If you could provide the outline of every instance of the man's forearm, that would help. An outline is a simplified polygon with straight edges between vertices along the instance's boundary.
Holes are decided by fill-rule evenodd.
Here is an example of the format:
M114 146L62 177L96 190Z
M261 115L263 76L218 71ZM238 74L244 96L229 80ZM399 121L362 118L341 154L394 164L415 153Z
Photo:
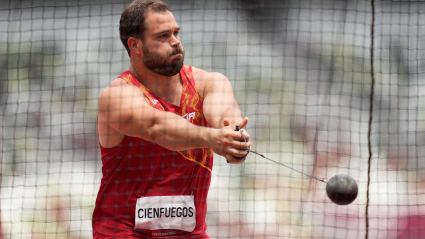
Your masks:
M228 119L230 123L231 124L235 124L242 121L243 120L242 116L242 112L240 110L238 106L233 106L235 107L230 107L223 111L223 114L221 115L220 124L221 127L225 126L223 123L224 119Z
M150 141L158 144L165 148L176 151L197 148L209 148L211 135L215 129L207 127L198 126L191 123L185 119L173 113L167 112L161 112L166 114L165 117L158 117L155 121L152 127L146 132L142 132Z

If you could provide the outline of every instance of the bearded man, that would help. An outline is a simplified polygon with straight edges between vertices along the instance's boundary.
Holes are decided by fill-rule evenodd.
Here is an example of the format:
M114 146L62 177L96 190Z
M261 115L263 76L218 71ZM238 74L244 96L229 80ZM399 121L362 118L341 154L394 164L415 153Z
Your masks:
M103 175L93 214L93 238L207 238L205 218L207 210L207 196L209 188L213 163L213 152L224 157L229 163L238 164L243 163L248 151L243 151L252 143L245 143L241 132L236 132L237 125L243 128L248 124L248 119L242 117L229 80L221 74L208 72L183 64L185 52L179 37L180 28L167 4L157 0L136 0L125 9L120 20L120 37L130 57L130 68L114 80L102 91L99 98L98 127L99 141L103 166L102 171ZM249 136L245 131L244 137L249 140Z

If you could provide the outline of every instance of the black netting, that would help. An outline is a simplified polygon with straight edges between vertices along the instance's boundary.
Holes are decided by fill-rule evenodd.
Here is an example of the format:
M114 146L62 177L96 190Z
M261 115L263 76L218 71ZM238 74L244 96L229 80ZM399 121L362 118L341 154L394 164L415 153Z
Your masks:
M357 182L360 190L357 199L349 206L336 206L326 196L325 185L251 153L243 165L228 165L225 159L216 155L208 199L207 232L211 238L366 238L410 238L425 238L425 214L425 114L424 110L425 94L425 1L264 0L169 0L169 5L181 29L181 39L186 51L185 63L209 71L215 71L226 75L232 84L235 96L244 115L251 119L247 128L253 143L252 149L274 160L319 178L330 178L337 174L350 174ZM1 232L4 238L92 238L92 214L102 175L96 124L99 93L129 66L128 55L121 43L118 30L120 14L131 1L114 0L74 1L34 0L5 0L0 2L0 58ZM373 85L372 89L371 52L373 52Z

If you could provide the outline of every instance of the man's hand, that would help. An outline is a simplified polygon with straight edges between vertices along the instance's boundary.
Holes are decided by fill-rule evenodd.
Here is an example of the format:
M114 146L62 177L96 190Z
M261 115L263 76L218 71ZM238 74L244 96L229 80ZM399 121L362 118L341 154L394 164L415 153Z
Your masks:
M226 118L223 122L225 127L216 130L212 133L211 140L210 148L212 148L215 153L224 157L225 157L228 162L234 164L239 164L243 163L245 159L237 159L234 157L242 157L246 156L248 152L245 150L247 146L240 132L236 131L236 124L231 125L229 120ZM248 118L246 118L238 124L241 128L245 128L248 123ZM248 141L250 136L245 131L244 133L245 139ZM251 142L248 142L248 147L251 147Z

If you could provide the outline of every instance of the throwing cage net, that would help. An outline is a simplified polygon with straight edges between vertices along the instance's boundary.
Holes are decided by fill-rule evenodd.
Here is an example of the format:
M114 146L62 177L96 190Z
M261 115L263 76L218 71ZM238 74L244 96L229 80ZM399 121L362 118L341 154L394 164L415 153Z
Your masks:
M243 114L251 119L248 128L254 150L296 169L319 178L329 178L337 174L349 174L358 182L359 195L352 204L345 206L334 205L327 197L324 184L250 153L244 165L231 165L216 155L208 199L207 233L212 238L425 238L425 112L425 40L425 3L421 1L259 0L169 0L169 5L181 29L181 39L186 51L185 63L209 71L221 72L229 78ZM1 232L3 238L92 238L91 217L100 183L102 166L96 128L98 93L129 67L129 58L119 39L119 17L130 1L114 0L76 1L33 0L3 0L0 5L0 28Z

